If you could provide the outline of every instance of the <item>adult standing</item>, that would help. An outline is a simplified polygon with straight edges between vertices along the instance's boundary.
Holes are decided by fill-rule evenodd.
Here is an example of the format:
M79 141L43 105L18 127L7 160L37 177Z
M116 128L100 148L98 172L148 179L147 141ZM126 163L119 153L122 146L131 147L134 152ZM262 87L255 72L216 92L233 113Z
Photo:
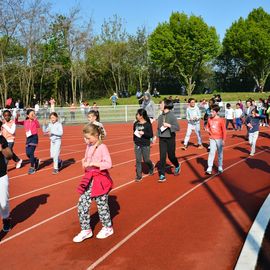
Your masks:
M155 103L152 101L150 93L146 92L145 91L144 98L144 99L142 103L142 108L147 111L147 116L148 116L151 122L152 123L155 119Z
M115 109L116 107L118 98L117 93L114 93L110 98L110 100L112 101L112 105Z

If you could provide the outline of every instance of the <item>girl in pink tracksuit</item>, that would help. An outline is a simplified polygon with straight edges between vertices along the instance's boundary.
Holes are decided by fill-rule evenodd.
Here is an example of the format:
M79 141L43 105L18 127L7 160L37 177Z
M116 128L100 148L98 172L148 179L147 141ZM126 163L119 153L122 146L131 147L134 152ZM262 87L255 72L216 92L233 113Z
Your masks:
M112 161L107 146L102 143L102 140L104 136L104 132L102 128L93 124L87 124L83 130L85 142L87 144L85 156L82 161L82 165L85 171L85 174L78 187L78 191L81 195L78 204L78 212L81 228L81 232L73 238L73 242L81 242L86 239L92 237L93 233L90 226L90 218L89 211L93 198L96 202L99 216L103 227L96 237L100 239L103 239L113 234L113 230L108 201L108 194L112 187L112 180L107 170L112 167Z
M36 147L38 144L38 128L40 128L40 125L36 117L35 113L33 109L28 109L26 113L28 115L27 116L26 120L20 121L18 119L19 115L18 114L14 122L18 125L23 125L25 129L26 139L26 154L27 156L30 160L31 166L29 169L28 174L33 174L38 170L40 161L34 155Z

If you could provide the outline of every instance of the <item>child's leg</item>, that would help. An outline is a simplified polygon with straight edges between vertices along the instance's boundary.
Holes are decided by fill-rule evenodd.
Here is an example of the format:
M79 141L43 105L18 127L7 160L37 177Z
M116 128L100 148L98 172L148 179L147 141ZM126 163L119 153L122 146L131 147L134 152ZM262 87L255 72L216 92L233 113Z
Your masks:
M150 146L145 146L141 148L142 152L143 159L144 161L147 165L150 171L153 171L154 170L152 161L150 159Z
M165 175L166 160L167 150L167 139L165 138L160 138L159 141L160 160L159 173L161 175Z
M0 177L0 217L1 215L3 219L7 219L9 216L9 185L8 176L6 175L2 177Z
M259 132L257 131L253 133L250 133L254 135L252 135L251 146L251 154L254 154L256 150L256 142L258 138Z
M96 197L95 200L97 204L97 207L99 215L100 220L104 228L105 227L111 227L112 225L111 217L110 212L108 201L108 194L104 194L104 195Z
M136 178L139 179L142 177L142 167L141 163L142 159L142 151L140 146L138 146L135 144L134 148L136 160Z
M233 128L234 129L235 129L234 120L232 118L230 121Z
M168 157L171 162L172 162L175 167L178 167L179 165L179 163L175 155L175 151L176 145L175 140L175 136L172 136L172 137L168 139L167 143L167 147Z
M186 134L184 140L184 145L187 146L190 138L190 136L192 132L192 125L190 124L188 124Z
M226 119L226 129L228 129L229 121L229 119Z
M218 167L221 168L223 167L223 146L221 138L220 140L216 140L217 149L218 153Z
M59 158L61 145L61 141L59 140L58 140L54 142L51 142L51 157L53 158L54 168L56 170L58 170Z
M208 157L208 167L207 171L210 171L211 173L212 169L214 160L216 151L217 149L217 145L215 140L214 139L210 139L210 149Z
M198 144L198 145L202 145L202 142L200 128L200 122L198 122L195 127L195 132L197 136Z
M83 230L87 230L91 229L90 224L90 215L89 210L91 206L91 198L90 196L91 192L91 188L90 186L88 190L87 190L80 196L78 204L78 214L80 222L81 229Z
M26 146L26 154L29 159L30 159L31 167L34 168L35 166L35 160L36 162L34 155L34 151L35 153L36 146L31 145L27 145L29 146Z
M12 159L15 163L16 162L20 161L20 158L15 154L13 150L14 144L14 142L8 142L8 147L11 149L12 153Z

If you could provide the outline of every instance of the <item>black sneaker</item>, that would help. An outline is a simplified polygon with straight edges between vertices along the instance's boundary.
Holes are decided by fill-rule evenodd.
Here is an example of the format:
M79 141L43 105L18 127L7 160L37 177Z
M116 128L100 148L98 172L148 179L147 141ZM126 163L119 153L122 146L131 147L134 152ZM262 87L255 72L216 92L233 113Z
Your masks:
M140 182L142 179L142 177L138 177L138 175L135 179L135 182Z
M9 218L5 218L7 219L3 219L3 231L6 232L10 231L11 229L11 219Z
M161 183L165 182L166 180L166 179L165 175L161 174L159 177L159 178L158 182Z
M37 172L38 168L39 170L40 160L36 158L35 163L35 167L34 167Z

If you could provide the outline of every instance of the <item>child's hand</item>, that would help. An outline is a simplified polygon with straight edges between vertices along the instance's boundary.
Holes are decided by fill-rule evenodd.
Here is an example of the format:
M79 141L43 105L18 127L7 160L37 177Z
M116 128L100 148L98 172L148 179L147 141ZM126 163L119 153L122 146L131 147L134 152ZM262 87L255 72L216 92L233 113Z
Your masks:
M139 131L137 132L141 135L144 135L144 132L143 131Z
M152 142L153 144L156 143L157 137L155 135L152 139Z
M247 126L251 129L254 127L250 124L252 123L248 123Z
M226 145L225 144L225 140L222 140L222 146Z
M164 122L163 125L165 127L171 128L171 124Z

